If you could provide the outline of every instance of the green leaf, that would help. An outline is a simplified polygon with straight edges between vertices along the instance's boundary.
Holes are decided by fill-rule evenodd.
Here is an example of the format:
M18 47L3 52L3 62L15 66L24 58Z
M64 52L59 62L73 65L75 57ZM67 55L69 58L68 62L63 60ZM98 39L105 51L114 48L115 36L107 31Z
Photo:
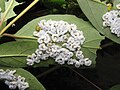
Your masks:
M6 11L5 10L5 0L0 0L0 7L2 12Z
M49 19L56 20L62 20L67 21L67 22L76 24L78 28L78 30L80 30L84 32L84 37L85 35L86 40L83 45L82 48L83 52L85 56L86 57L90 58L93 62L93 66L95 64L96 52L96 51L99 47L100 43L101 40L105 38L101 36L100 35L97 31L96 31L94 27L92 26L87 22L83 21L83 20L76 17L72 15L46 15L48 16L44 16L33 20L27 24L20 30L15 34L18 36L31 36L32 38L33 34L34 30L35 32L35 28L40 20L44 19L49 20Z
M0 27L0 32L6 25L6 20L5 23L4 21Z
M2 17L1 17L3 12L5 11L5 1L7 0L0 0L0 22L1 26L0 27L0 32L6 25L6 21L2 22ZM2 24L1 25L1 23L2 23Z
M111 88L109 89L112 90L120 90L120 85L116 85Z
M38 45L37 42L33 41L13 41L15 42L11 42L5 43L0 45L0 65L3 65L13 67L26 67L27 66L26 63L26 58L27 56L32 54L36 49Z
M30 55L35 52L35 51L38 47L38 45L37 40L32 40L28 41L17 41L5 43L0 45L0 64L1 66L14 67L27 67L26 60L27 56ZM48 61L41 61L41 62L40 64L37 64L33 67L37 67L39 65L39 67L48 67L50 63L51 64L55 63L51 60L46 60Z
M9 0L9 1L5 2L5 10L8 10L8 12L6 13L6 16L5 13L2 13L2 17L4 17L5 16L5 20L8 20L9 18L14 17L16 15L13 10L15 6L19 5L20 3L16 2L16 0ZM10 5L11 5L11 6ZM10 6L10 7L9 7ZM9 10L8 9L9 9Z
M113 5L113 6L116 10L116 5L120 3L120 0L114 0Z
M109 28L103 28L102 24L103 22L102 18L103 14L105 14L107 11L107 6L103 4L95 2L92 0L77 0L79 4L79 5L84 13L95 28L101 33L108 38L114 41L115 42L120 44L120 38L119 38L115 35L111 33Z
M44 86L36 79L37 78L32 75L32 74L25 70L21 68L7 68L3 67L5 68L0 68L1 69L7 70L6 69L12 70L16 70L16 73L14 73L23 77L25 77L25 81L29 83L29 88L26 90L45 90Z
M0 12L0 20L2 20L2 25L0 27L0 32L6 25L6 21L10 18L15 16L16 15L13 10L15 6L19 5L19 3L18 3L14 0L9 0L8 2L4 2L7 0L0 0L0 7L2 10L2 12ZM11 6L10 7L10 5L11 5Z
M54 7L62 4L65 3L65 0L44 0L43 3L46 7L52 8ZM53 5L53 6L52 5ZM50 6L50 7L49 6ZM52 6L52 7L51 7Z

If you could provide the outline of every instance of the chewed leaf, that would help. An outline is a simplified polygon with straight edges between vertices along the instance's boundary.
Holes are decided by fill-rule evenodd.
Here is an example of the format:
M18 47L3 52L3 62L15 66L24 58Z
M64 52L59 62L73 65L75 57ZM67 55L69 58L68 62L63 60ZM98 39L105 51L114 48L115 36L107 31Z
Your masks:
M6 17L6 19L8 19L16 15L13 10L15 6L19 5L19 3L14 0L13 1L13 2L9 12L8 13ZM5 8L7 9L12 0L9 0L9 1L5 3Z
M0 9L2 10L0 11L0 21L2 21L2 25L0 27L0 31L6 26L6 23L8 19L10 19L11 17L14 17L16 15L13 10L15 6L19 5L19 3L16 2L16 0L8 0L8 1L7 0L0 0ZM1 22L0 22L1 23Z
M100 46L100 41L104 39L104 37L103 37L97 32L93 26L92 26L87 22L83 21L83 20L76 17L72 15L46 15L48 16L44 16L36 19L30 22L26 25L19 31L15 34L18 36L31 36L32 38L33 34L34 30L35 32L35 28L40 20L44 20L42 19L48 20L50 19L58 21L61 20L67 21L69 24L73 24L77 25L78 29L79 30L83 31L85 37L85 41L82 47L82 50L85 56L86 57L90 58L93 62L93 65L95 65L96 52L97 48L98 50Z
M13 10L15 6L19 5L20 3L16 2L16 0L9 0L9 1L5 2L5 10L8 10L7 14L5 18L7 20L8 19L15 16L16 15L15 12ZM4 16L5 13L2 13L2 16ZM9 8L9 11L8 8ZM11 6L10 5L11 5ZM10 6L10 7L9 6Z
M7 69L12 70L16 70L16 73L14 74L19 75L25 78L25 80L29 85L28 89L25 90L45 90L44 86L30 73L27 71L21 68L11 68L1 67L0 69L2 69L6 70Z
M120 44L120 38L119 38L115 35L111 33L109 27L108 28L104 28L103 26L103 22L102 18L103 14L105 14L108 10L107 6L103 4L97 3L92 0L77 0L79 4L79 5L84 13L87 17L89 20L97 30L108 38L114 41L115 42L116 42ZM114 0L116 1L118 0Z

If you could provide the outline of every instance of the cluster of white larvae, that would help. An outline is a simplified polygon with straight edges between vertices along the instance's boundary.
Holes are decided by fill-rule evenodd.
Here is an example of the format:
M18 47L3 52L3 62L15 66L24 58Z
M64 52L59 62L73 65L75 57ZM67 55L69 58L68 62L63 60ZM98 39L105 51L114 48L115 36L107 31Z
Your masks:
M103 17L102 17L104 21L103 22L103 26L105 27L109 26L107 27L110 27L111 33L113 33L117 35L117 37L120 37L120 4L118 4L117 6L116 4L117 10L112 10L103 15Z
M26 81L25 83L25 78L15 74L16 70L11 70L7 69L7 70L0 69L0 80L4 80L6 85L8 85L10 89L14 89L18 88L20 90L24 90L28 88L29 86L29 85Z
M30 56L27 57L27 64L30 65L34 65L34 63L40 63L40 60L46 60L51 57L52 58L59 64L65 64L65 62L69 65L73 65L73 64L78 68L82 65L89 66L93 63L92 62L89 58L85 58L82 51L81 50L81 46L84 42L85 41L85 37L83 36L83 32L78 30L77 31L77 26L74 24L70 24L67 22L61 20L59 21L50 20L46 21L47 20L41 20L38 24L38 25L41 30L37 31L34 31L33 35L37 37L38 37L39 48Z

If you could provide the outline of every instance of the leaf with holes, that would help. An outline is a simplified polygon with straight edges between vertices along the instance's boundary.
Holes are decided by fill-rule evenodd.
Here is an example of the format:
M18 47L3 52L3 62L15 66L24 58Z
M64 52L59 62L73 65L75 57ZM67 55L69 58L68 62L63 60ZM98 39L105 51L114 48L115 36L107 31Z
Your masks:
M16 15L13 10L15 6L19 5L21 3L19 3L14 0L10 0L6 2L5 3L5 12L6 12L7 9L7 13L6 13L2 13L2 17L5 17L5 20L9 20L8 19L15 16Z
M33 20L27 24L20 30L15 34L18 36L27 36L32 37L33 35L33 31L34 33L35 28L40 20L44 19L49 20L49 19L56 20L63 20L68 22L69 23L73 23L77 25L78 29L79 30L83 31L84 35L86 39L83 45L82 46L82 50L85 56L86 57L90 58L93 62L93 65L95 65L96 51L100 46L99 46L102 39L103 41L104 37L103 37L96 31L94 27L87 22L83 21L83 20L76 17L72 15L48 15L46 16L45 16L38 18L34 20Z
M12 70L16 70L16 74L15 72L16 75L21 75L19 76L25 77L25 81L28 82L29 86L30 87L26 90L45 90L44 86L30 73L27 71L21 68L12 68L0 67L0 69L2 69L6 70L7 69Z
M6 21L12 17L14 17L16 15L13 10L15 6L19 5L19 3L18 3L14 0L10 0L8 1L4 0L0 0L0 7L2 10L2 12L0 12L0 23L3 23L1 24L0 25L0 32L6 25Z
M107 11L107 6L105 4L94 2L94 0L77 0L79 4L79 5L84 13L92 24L97 30L108 38L114 41L115 42L120 44L120 38L119 38L115 35L111 33L109 27L107 28L103 28L102 24L103 26L102 22L103 23L102 17L104 13L105 14L108 10ZM114 0L116 1L118 0Z

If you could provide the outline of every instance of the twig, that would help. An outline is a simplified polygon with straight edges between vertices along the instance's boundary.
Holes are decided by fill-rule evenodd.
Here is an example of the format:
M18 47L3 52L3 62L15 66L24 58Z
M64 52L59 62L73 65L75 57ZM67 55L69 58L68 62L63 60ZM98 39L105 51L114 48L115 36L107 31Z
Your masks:
M98 90L102 90L102 89L93 83L85 77L73 69L69 67L68 68L70 69L81 77L88 82L98 89Z
M109 46L111 46L115 43L114 42L110 42L110 43L105 44L101 46L101 48L105 48Z
M58 65L42 73L35 77L40 78L41 78L41 77L50 73L54 71L59 68L60 68L60 65Z

